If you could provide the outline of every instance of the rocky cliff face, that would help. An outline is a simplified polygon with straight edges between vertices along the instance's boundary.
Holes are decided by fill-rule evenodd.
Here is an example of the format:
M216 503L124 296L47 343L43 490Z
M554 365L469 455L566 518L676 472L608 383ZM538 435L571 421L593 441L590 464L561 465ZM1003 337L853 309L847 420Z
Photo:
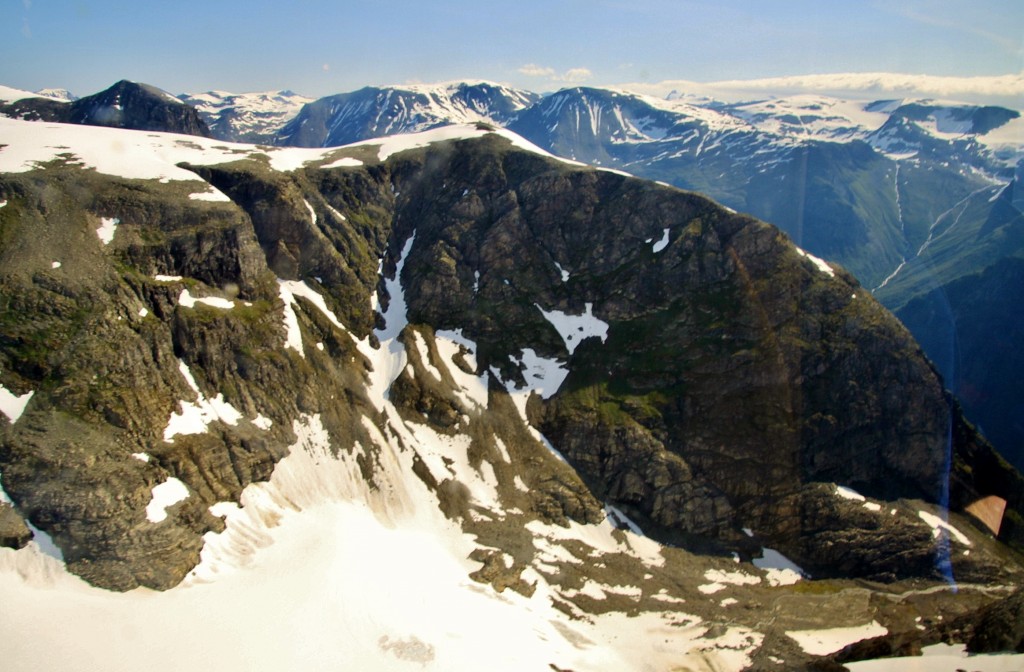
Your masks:
M943 609L972 613L989 600L981 591L957 600L904 590L906 580L1016 584L1020 559L964 511L986 496L1007 502L998 538L1020 545L1021 479L970 426L907 331L843 270L802 253L779 230L692 193L561 162L514 147L515 138L478 127L446 142L410 141L403 151L366 145L306 156L304 168L276 170L272 151L183 165L228 199L197 200L194 183L111 177L64 160L0 177L0 379L6 396L28 399L22 412L0 418L0 476L17 512L59 545L68 569L100 587L169 589L187 577L214 533L226 529L218 508L272 477L286 455L345 465L350 491L411 505L413 492L426 492L446 519L474 537L475 581L522 595L550 589L557 608L571 615L659 612L671 598L718 624L721 599L710 578L722 574L751 605L791 596L767 635L756 609L728 616L743 626L745 665L771 667L773 655L803 665L807 655L783 632L813 626L804 616L812 597L735 568L729 553L745 563L776 548L818 579L839 619L880 619L890 631L922 636L901 609L927 598ZM590 552L585 537L560 537L557 530L600 529L615 550ZM854 577L893 582L893 599L866 600ZM645 586L594 598L593 581L606 586ZM329 436L320 454L309 436ZM660 564L643 560L654 547Z
M559 156L626 170L636 175L704 193L722 203L782 227L802 248L846 267L892 311L961 277L981 273L1002 258L1019 256L1021 220L1019 204L1013 202L1013 175L1020 148L1000 132L1020 114L1010 109L929 101L856 103L823 96L801 95L735 103L693 98L661 100L620 91L577 86L539 97L486 84L368 89L320 99L300 112L276 138L277 144L303 146L337 145L377 136L475 120L504 126ZM1014 414L966 401L967 414L1019 469L1024 461ZM987 398L1002 397L1009 385L1001 374L1014 368L1005 362L973 380ZM932 332L919 330L911 329L948 382L954 379L942 361L946 353L931 348ZM966 349L989 350L989 339L959 334ZM999 328L998 321L973 322L983 335ZM948 322L941 325L946 338L958 328ZM1019 393L1009 403L1021 404Z

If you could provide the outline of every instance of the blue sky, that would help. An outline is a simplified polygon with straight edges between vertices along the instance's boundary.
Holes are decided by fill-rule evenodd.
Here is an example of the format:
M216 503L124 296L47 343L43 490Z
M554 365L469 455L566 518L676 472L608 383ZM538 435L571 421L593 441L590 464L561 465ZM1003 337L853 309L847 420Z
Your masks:
M360 1L297 0L290 2L218 0L163 2L0 0L0 84L18 88L65 87L80 95L96 92L123 78L151 83L174 93L219 89L238 92L288 88L315 97L375 84L478 78L504 82L538 91L553 90L573 82L600 85L668 80L712 81L844 72L892 72L962 77L1021 74L1024 69L1024 3L1019 0L786 1L776 0L699 1L643 0L520 0L516 2L398 0Z

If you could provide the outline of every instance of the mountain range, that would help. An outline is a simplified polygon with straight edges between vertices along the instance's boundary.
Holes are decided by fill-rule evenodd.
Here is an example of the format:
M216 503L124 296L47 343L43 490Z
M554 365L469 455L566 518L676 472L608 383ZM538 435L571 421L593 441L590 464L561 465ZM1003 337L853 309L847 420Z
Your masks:
M796 236L686 189L621 174L631 157L682 142L694 176L730 166L838 163L868 181L928 172L931 163L891 157L896 137L810 103L803 121L786 122L771 104L728 106L574 88L542 98L486 85L442 86L444 94L364 91L307 104L290 123L270 112L275 96L246 96L265 115L226 114L210 97L207 113L123 82L118 101L104 93L57 106L8 102L0 119L0 630L11 640L10 669L34 669L38 649L60 666L100 659L105 669L815 669L957 640L977 651L1017 648L1020 633L1024 481L969 421L909 332L852 273L792 241ZM244 133L424 131L340 146L297 148L203 137L244 117ZM1015 280L1012 257L984 272L981 292L950 278L947 295L987 316L978 299ZM990 131L1003 112L933 110L937 129L953 123ZM1013 206L1013 181L988 194L993 243L1015 229L996 209ZM972 140L949 150L978 157L978 174L1003 171L1006 158ZM924 253L944 249L976 215L927 229ZM111 627L132 634L97 659L93 644ZM894 102L869 112L910 118L927 114ZM981 179L958 164L928 179ZM910 213L922 187L893 190ZM807 139L794 128L823 119L816 132L833 140ZM71 113L122 105L120 118ZM34 629L40 618L60 618L75 628ZM139 628L140 614L163 614L161 628ZM465 115L453 126L432 105ZM141 127L162 118L174 134ZM152 656L170 640L175 656Z

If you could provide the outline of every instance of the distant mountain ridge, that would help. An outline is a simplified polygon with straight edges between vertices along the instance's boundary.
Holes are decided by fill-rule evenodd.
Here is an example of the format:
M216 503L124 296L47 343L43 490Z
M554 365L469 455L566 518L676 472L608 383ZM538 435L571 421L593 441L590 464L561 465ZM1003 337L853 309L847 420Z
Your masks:
M459 82L434 86L417 85L398 87L366 87L357 91L321 98L307 105L279 131L274 144L285 146L318 147L342 145L374 137L422 131L450 124L481 122L504 125L517 113L537 100L537 94L486 82Z

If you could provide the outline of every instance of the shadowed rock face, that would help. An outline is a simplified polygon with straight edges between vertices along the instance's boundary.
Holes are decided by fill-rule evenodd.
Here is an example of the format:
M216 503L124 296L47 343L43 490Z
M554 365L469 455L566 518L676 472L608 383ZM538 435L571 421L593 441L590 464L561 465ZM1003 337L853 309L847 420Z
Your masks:
M905 329L839 268L832 278L794 250L788 240L771 226L727 212L701 197L599 171L573 171L522 153L492 154L462 146L393 165L392 179L400 193L395 206L400 241L415 230L417 238L404 271L411 321L463 330L478 342L484 362L514 376L508 359L524 347L568 359L571 372L555 397L534 407L536 423L578 470L597 497L618 504L670 541L696 537L736 540L740 527L749 527L825 572L833 557L799 541L821 528L807 513L807 483L840 482L878 498L917 497L939 502L946 488L950 450L958 457L984 443L969 433L950 440L950 425L963 422L944 395L941 382ZM582 314L586 305L609 326L607 341L585 340L571 356L538 308ZM968 479L954 481L954 493L973 493L979 486ZM668 228L668 245L654 251Z
M410 324L431 348L436 330L457 330L476 343L477 373L490 372L491 400L482 416L490 431L473 435L478 456L495 452L493 433L524 459L504 476L527 478L529 494L508 493L526 513L551 522L599 520L602 501L623 509L656 539L700 550L754 552L769 543L815 574L880 578L937 577L929 528L880 519L835 499L833 482L885 501L912 498L962 507L994 494L1009 502L1001 538L1020 543L1020 479L967 424L908 332L841 268L824 270L771 225L726 211L703 197L606 172L574 167L513 149L497 135L439 144L357 168L276 172L254 160L192 169L232 199L230 204L192 201L185 186L113 179L68 166L3 178L0 364L8 390L37 392L22 420L0 426L0 473L20 512L55 538L72 570L99 585L120 589L174 586L197 561L203 533L222 526L207 508L218 501L235 501L248 483L267 479L293 439L291 422L301 414L319 413L341 450L372 445L363 418L382 422L365 384L371 365L354 343L382 325L369 299L393 274L410 238L400 276ZM529 400L529 420L564 454L573 470L533 455L539 444L524 431L501 383L523 382L521 359L525 350L562 361L569 374L553 396ZM407 419L455 435L464 412L450 381L434 384L420 371L398 375L389 393ZM167 419L194 395L180 372L186 365L208 399L220 394L244 419L212 423L207 433L166 438ZM301 298L298 319L309 343L303 355L285 346L284 306L277 280L302 280L316 289L350 335ZM153 486L173 476L192 492L163 525L151 525L144 514ZM564 340L543 311L592 316L608 325L606 338ZM438 492L445 513L455 517L470 505L463 487L416 474ZM955 558L957 570L983 580L1002 571L989 555ZM232 310L182 304L182 291L233 301ZM118 216L118 232L109 247L96 242L99 219ZM486 563L482 574L513 587L519 580ZM260 414L274 421L269 431L253 423Z

